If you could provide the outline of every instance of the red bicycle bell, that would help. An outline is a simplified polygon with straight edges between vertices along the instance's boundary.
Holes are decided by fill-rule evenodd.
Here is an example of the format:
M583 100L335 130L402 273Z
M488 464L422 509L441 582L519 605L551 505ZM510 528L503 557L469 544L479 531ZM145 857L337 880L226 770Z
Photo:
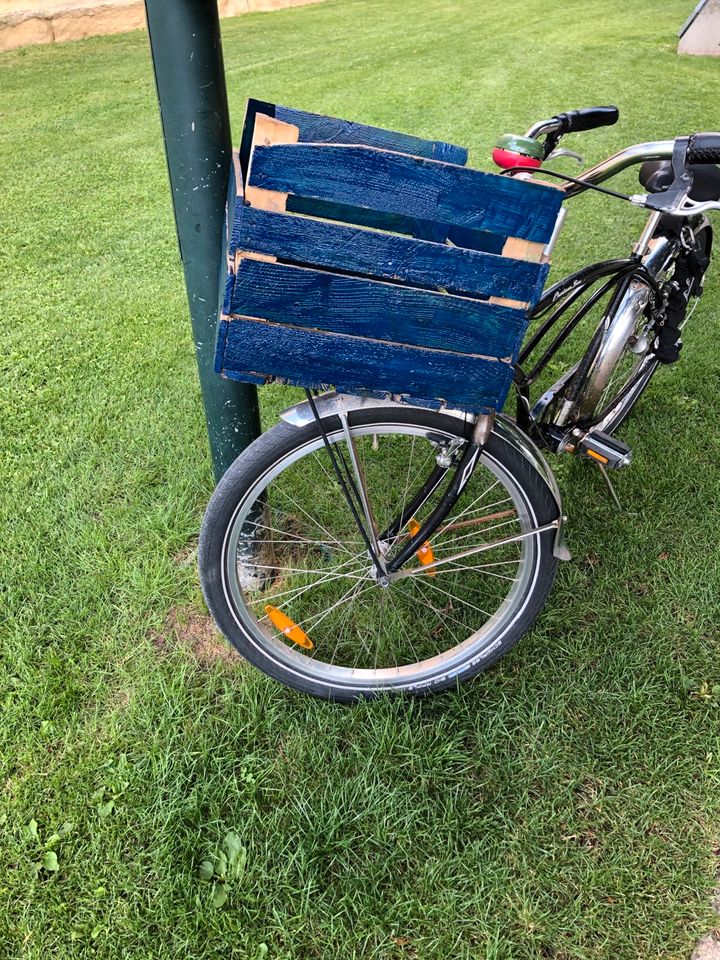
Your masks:
M542 164L544 149L542 144L531 138L509 134L505 134L498 139L492 151L492 158L496 165L504 169L521 166L531 168L539 168Z

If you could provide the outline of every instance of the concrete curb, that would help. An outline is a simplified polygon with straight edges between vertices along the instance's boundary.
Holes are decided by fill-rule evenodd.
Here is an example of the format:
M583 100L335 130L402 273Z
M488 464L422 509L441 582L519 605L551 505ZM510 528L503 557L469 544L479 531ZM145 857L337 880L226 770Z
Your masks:
M145 10L143 0L58 0L0 0L0 52L27 45L67 41L145 28ZM320 2L322 0L219 0L220 15L224 17L241 15L252 12L268 11Z

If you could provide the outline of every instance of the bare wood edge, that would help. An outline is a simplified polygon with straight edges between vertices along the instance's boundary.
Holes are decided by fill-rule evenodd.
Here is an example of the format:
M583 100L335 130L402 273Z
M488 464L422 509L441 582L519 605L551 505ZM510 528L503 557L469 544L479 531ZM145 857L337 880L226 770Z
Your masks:
M527 309L529 302L525 301L521 301L513 299L495 296L490 296L488 302L494 304L516 309Z
M263 114L257 113L255 118L252 141L252 147L248 171L248 185L251 177L254 149L257 145L270 146L280 144L296 144L299 139L299 128L291 124L275 119ZM288 194L247 185L245 189L245 200L253 207L274 212L285 212Z
M234 271L237 273L243 259L247 259L271 263L277 263L277 256L259 253L252 251L244 251L236 251L234 259Z
M517 260L539 263L543 261L544 243L530 241L515 237L507 237L502 249L502 256ZM525 309L529 306L529 302L500 297L490 297L489 302L504 306L521 309Z
M542 257L545 244L538 242L530 241L515 237L508 237L503 246L502 255L510 258L538 263L542 261Z

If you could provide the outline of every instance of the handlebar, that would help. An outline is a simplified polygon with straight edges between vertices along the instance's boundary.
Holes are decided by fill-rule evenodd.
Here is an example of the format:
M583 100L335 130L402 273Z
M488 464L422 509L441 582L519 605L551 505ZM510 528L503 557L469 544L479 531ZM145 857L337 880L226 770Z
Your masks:
M691 137L687 152L687 162L691 164L720 163L720 132L707 132L703 133L699 133Z
M681 137L674 140L656 141L633 145L586 170L561 187L568 197L576 195L614 176L628 166L650 160L672 160L673 183L664 192L645 195L635 195L627 198L634 204L671 215L688 216L712 210L720 210L720 199L701 202L691 200L689 196L693 181L692 164L720 164L720 132L703 132L690 137ZM548 157L562 136L568 133L584 131L615 124L619 117L618 107L609 105L568 111L534 124L525 135L525 145L520 138L516 138L517 149L533 156ZM535 141L545 136L544 146L534 147L529 141ZM523 166L539 167L541 162L536 160L532 163L524 162ZM507 162L496 161L499 165L510 166ZM528 175L519 170L515 175Z
M536 140L540 135L551 135L556 140L568 133L585 131L615 124L619 117L619 109L615 106L602 106L577 109L558 114L547 120L540 121L532 126L527 132L525 136Z
M562 188L569 197L583 192L586 188L585 184L599 184L621 172L628 167L649 160L660 160L669 159L673 156L674 140L648 142L632 145L591 167L576 176L583 183L568 183Z
M619 119L619 108L610 105L574 110L556 115L555 120L559 122L558 132L562 135L567 133L585 131L605 126L614 125Z
M641 143L630 146L577 175L578 183L567 183L561 188L569 198L585 191L589 185L599 184L613 177L628 167L650 160L672 160L678 143L681 139L689 140L683 166L698 163L720 163L720 133L701 133L689 138ZM672 187L666 192L648 195L634 195L629 198L636 205L649 207L672 215L687 216L720 210L720 199L700 202L689 199L687 195L692 184L692 176L685 182L682 194L673 196Z

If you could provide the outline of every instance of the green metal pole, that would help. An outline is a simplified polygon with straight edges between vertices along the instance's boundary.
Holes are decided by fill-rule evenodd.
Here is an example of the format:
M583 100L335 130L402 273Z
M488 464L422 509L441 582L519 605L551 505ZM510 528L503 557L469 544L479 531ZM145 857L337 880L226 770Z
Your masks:
M219 480L233 460L261 431L256 387L222 379L213 370L220 270L223 259L223 221L231 153L230 127L217 0L145 0L149 34L180 252L183 267L215 479Z

